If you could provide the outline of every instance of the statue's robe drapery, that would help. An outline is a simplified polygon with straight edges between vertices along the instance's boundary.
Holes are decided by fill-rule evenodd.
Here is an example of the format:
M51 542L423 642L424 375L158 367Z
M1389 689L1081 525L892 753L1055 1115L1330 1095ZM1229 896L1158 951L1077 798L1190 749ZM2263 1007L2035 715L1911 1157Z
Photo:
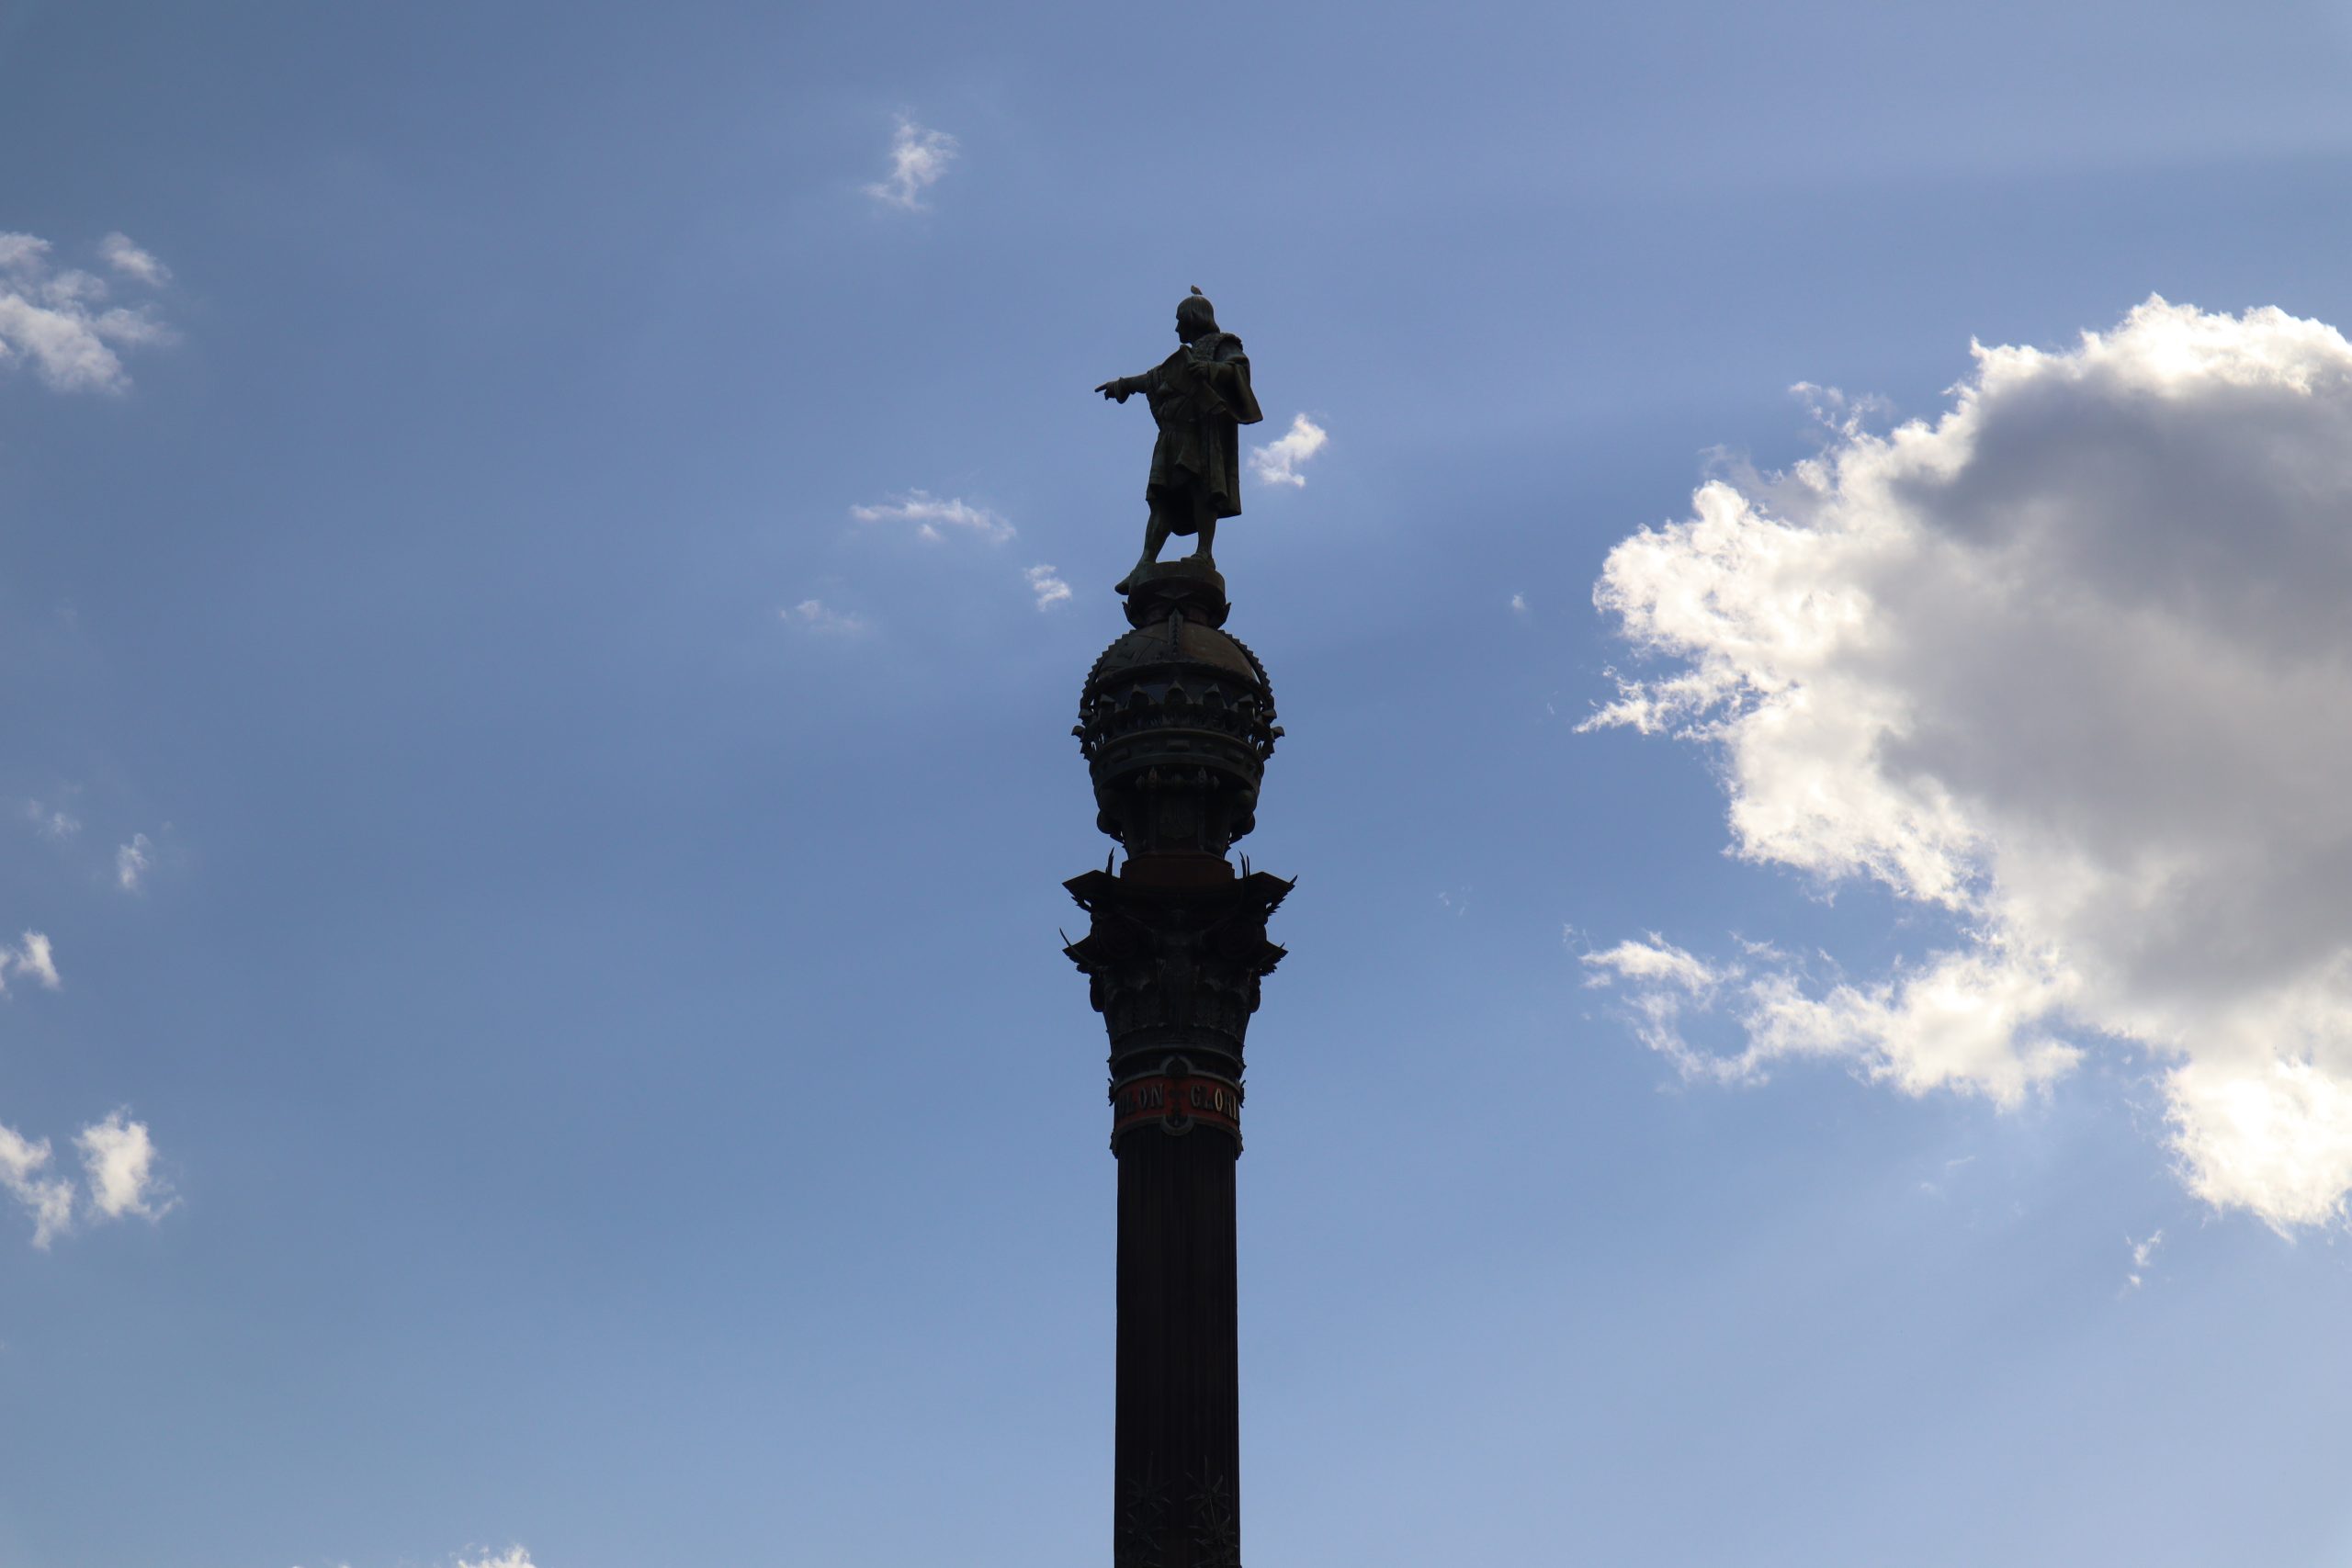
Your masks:
M1259 423L1263 417L1251 389L1249 364L1239 337L1217 331L1183 346L1140 379L1159 429L1146 494L1153 517L1177 535L1193 535L1202 509L1214 520L1240 514L1238 425Z

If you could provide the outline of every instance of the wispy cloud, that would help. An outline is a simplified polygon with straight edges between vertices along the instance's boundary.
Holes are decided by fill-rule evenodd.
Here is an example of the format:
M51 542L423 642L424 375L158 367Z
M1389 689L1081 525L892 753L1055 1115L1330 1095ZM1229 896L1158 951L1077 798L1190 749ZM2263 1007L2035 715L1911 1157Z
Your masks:
M1949 953L1875 985L1833 984L1824 993L1809 984L1804 968L1765 944L1744 944L1747 963L1713 964L1651 934L1583 959L1595 972L1588 986L1617 988L1633 1012L1636 1038L1669 1059L1686 1080L1735 1084L1763 1083L1779 1064L1808 1060L1843 1060L1869 1077L1917 1096L1938 1089L1979 1094L2007 1108L2065 1076L2081 1053L2029 1024L2053 1007L2053 977L2024 964L2011 969L1970 953ZM1745 1034L1741 1049L1725 1055L1692 1046L1681 1032L1684 1019L1716 1013L1720 1005Z
M28 1140L14 1129L0 1124L0 1187L31 1216L35 1224L33 1246L47 1250L54 1237L71 1227L74 1191L70 1180L45 1174L52 1155L49 1140Z
M779 611L779 615L786 622L816 636L850 636L861 633L867 629L867 623L862 616L828 606L820 599L810 598Z
M63 809L47 806L38 800L27 800L24 806L24 817L42 838L60 842L71 839L80 831L81 820Z
M118 271L151 287L159 287L170 281L170 271L153 254L139 246L119 231L103 237L98 248L101 258Z
M1589 987L1607 985L1610 976L1665 986L1697 997L1711 993L1725 977L1725 973L1652 933L1643 940L1627 940L1608 950L1585 954L1580 961L1597 972L1588 983Z
M897 123L890 152L892 169L888 179L866 186L867 194L887 206L908 211L925 209L922 195L943 177L950 163L960 154L957 140L946 132L924 128L903 116Z
M1876 394L1850 395L1835 387L1826 387L1801 380L1788 389L1802 403L1824 439L1851 440L1866 434L1872 423L1890 421L1896 411L1890 400Z
M132 307L108 303L108 283L90 271L53 265L50 243L31 234L0 233L0 369L28 361L46 384L62 390L120 391L130 382L117 351L170 341L172 334L146 303ZM101 243L100 254L125 276L152 286L168 276L158 261L118 233Z
M0 991L5 991L8 976L29 976L45 989L55 990L61 987L62 980L55 963L51 938L39 931L28 930L23 932L20 942L14 949L0 943Z
M1523 593L1514 592L1510 598L1509 606L1514 613L1524 615L1529 611L1530 606Z
M152 841L142 833L135 833L131 841L119 846L116 857L116 871L118 886L126 892L139 892L141 888L146 875L153 864Z
M1946 1159L1942 1163L1939 1180L1921 1180L1919 1190L1923 1194L1940 1199L1947 1195L1955 1174L1974 1161L1976 1156L1971 1155Z
M1328 433L1303 413L1295 415L1289 430L1278 439L1252 450L1250 460L1252 470L1264 482L1303 488L1306 480L1297 468L1319 453L1328 443Z
M2143 1285L2144 1273L2149 1268L2153 1258L2165 1238L2165 1232L2160 1227L2143 1240L2136 1241L2126 1239L2132 1259L2131 1271L2127 1275L2126 1290L2137 1290Z
M535 1568L530 1557L524 1546L513 1545L503 1552L493 1555L485 1551L479 1559L469 1560L461 1557L456 1568Z
M946 528L965 531L995 545L1012 539L1016 531L1007 520L990 509L974 505L959 498L934 498L922 490L914 490L888 502L851 506L849 514L857 521L867 524L899 522L914 524L917 536L933 543L944 541Z
M1687 1079L1720 1076L1710 1060L1685 1041L1680 1022L1686 1011L1709 1010L1723 985L1741 978L1740 969L1716 967L1653 933L1643 939L1623 941L1606 950L1583 954L1579 961L1593 972L1585 984L1594 989L1623 984L1629 998L1636 1038L1669 1059ZM1572 943L1578 940L1573 929L1563 932L1564 940Z
M1056 569L1052 565L1041 564L1026 568L1023 574L1035 595L1037 609L1042 612L1055 604L1069 601L1072 597L1072 591L1068 583L1057 574Z

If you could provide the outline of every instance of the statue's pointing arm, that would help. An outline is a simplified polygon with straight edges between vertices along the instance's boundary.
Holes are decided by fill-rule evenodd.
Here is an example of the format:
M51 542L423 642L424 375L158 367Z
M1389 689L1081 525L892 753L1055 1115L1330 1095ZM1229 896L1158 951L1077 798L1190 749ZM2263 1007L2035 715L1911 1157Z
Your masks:
M1129 396L1139 393L1148 394L1152 389L1156 370L1139 376L1116 378L1093 389L1108 399L1123 403Z

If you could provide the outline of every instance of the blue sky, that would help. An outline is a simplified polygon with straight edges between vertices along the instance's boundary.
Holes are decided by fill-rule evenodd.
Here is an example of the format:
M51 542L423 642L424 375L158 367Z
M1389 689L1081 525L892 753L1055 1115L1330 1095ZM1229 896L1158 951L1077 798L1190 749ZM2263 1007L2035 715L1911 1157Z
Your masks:
M2164 1564L2352 1562L2343 1197L2352 1183L2352 932L2347 510L2352 19L2325 6L1005 7L1 6L0 521L0 1562L14 1568L533 1568L1101 1561L1108 1529L1113 1214L1098 1023L1058 947L1069 877L1103 854L1069 722L1139 530L1149 421L1086 389L1156 362L1189 285L1250 344L1268 444L1306 429L1287 484L1255 473L1218 554L1287 726L1249 852L1298 882L1253 1044L1241 1217L1246 1540L1256 1563Z

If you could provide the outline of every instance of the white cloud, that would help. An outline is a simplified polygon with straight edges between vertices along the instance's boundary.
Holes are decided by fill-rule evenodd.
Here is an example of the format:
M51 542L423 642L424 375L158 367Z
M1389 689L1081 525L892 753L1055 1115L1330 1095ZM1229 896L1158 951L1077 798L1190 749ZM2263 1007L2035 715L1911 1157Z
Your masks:
M1599 988L1623 982L1629 989L1634 1032L1645 1044L1668 1057L1686 1078L1736 1076L1737 1066L1726 1068L1690 1046L1682 1035L1681 1020L1686 1010L1709 1009L1724 982L1740 978L1738 968L1719 969L1652 933L1645 940L1624 940L1612 948L1583 955L1581 962L1595 971L1587 986Z
M153 866L153 844L143 833L135 833L132 841L119 846L116 857L117 885L125 891L140 892L146 874Z
M1608 950L1584 955L1582 963L1602 972L1587 984L1596 986L1606 984L1608 976L1670 987L1695 996L1710 993L1724 980L1724 973L1652 932L1645 940L1627 940Z
M1938 1198L1945 1197L1951 1183L1954 1174L1973 1162L1976 1156L1972 1155L1944 1160L1942 1164L1941 1180L1922 1180L1919 1184L1919 1190L1926 1195Z
M84 270L52 266L49 242L24 233L0 233L0 370L18 361L28 361L46 383L60 389L119 391L130 384L117 350L169 341L171 334L147 307L106 306L109 288L102 278ZM109 249L122 236L111 234L99 249L116 265L150 283L164 276L159 262L123 239L124 251L153 269L158 277L144 277Z
M6 1125L0 1125L0 1190L4 1190L32 1215L35 1226L33 1246L46 1250L54 1236L71 1228L74 1191L69 1180L42 1175L52 1155L49 1140L29 1141Z
M2144 1273L2148 1269L2156 1251L2164 1240L2164 1231L2159 1228L2143 1240L2135 1242L2126 1239L2132 1259L2132 1270L2127 1275L2127 1290L2136 1290L2143 1285Z
M947 133L923 128L903 117L898 121L891 147L892 174L886 181L866 186L866 193L887 205L909 211L924 209L922 193L939 181L959 152L956 138Z
M1057 604L1069 601L1072 597L1072 591L1068 583L1057 575L1053 566L1041 564L1025 569L1024 577L1035 595L1037 609L1042 612Z
M154 1170L155 1150L145 1123L128 1120L125 1112L118 1110L101 1122L86 1126L74 1139L83 1159L94 1209L106 1219L135 1214L154 1221L170 1209L174 1201Z
M1523 593L1514 592L1509 602L1509 606L1514 613L1524 615L1529 611L1529 604Z
M965 530L992 544L1002 544L1014 536L1015 529L1001 515L988 508L976 506L958 498L934 498L922 490L914 490L889 502L850 507L850 516L862 523L910 522L915 524L917 536L934 544L946 538L942 527Z
M1633 680L1588 724L1679 734L1723 764L1736 852L1835 883L1861 877L1948 917L1959 934L1877 982L1818 989L1784 962L1765 962L1724 992L1747 1043L1710 1070L1743 1077L1781 1057L1838 1056L1911 1093L1951 1088L2009 1103L2064 1075L2086 1049L2143 1050L2162 1070L2173 1147L2191 1191L2286 1228L2341 1218L2352 1178L2352 344L2328 325L2262 309L2234 318L2153 300L2064 351L1975 346L1976 367L1943 416L1873 436L1837 403L1823 453L1784 475L1732 474L1696 491L1691 517L1628 537L1609 556L1594 598L1662 668ZM1661 987L1626 972L1635 1001Z
M1866 986L1838 984L1825 996L1809 995L1798 976L1787 969L1768 970L1751 981L1743 1002L1747 1048L1726 1065L1743 1077L1759 1077L1770 1063L1783 1057L1848 1058L1871 1077L1916 1095L1939 1087L1980 1093L2007 1107L2069 1071L2079 1058L2077 1050L2050 1036L2043 1023L2064 998L2052 977L2032 964L1995 951L1938 953L1927 966Z
M529 1554L521 1545L514 1545L501 1552L492 1552L488 1549L477 1547L465 1549L449 1559L454 1568L535 1568ZM352 1568L349 1563L340 1563L336 1568Z
M820 600L811 597L779 612L783 619L813 634L823 636L847 636L864 632L867 624L862 616L828 607Z
M24 809L25 818L43 838L57 841L68 840L77 834L82 825L80 820L63 809L47 807L40 800L27 800Z
M1295 415L1288 432L1272 442L1251 450L1250 460L1252 470L1261 481L1304 488L1306 479L1297 470L1298 467L1319 453L1329 441L1328 433L1302 413Z
M0 943L0 991L6 990L6 979L11 972L19 976L29 976L44 988L54 990L61 988L62 980L54 960L52 945L49 937L40 931L25 931L17 946L12 949Z
M1863 434L1872 421L1891 418L1896 410L1890 400L1874 393L1850 396L1838 389L1799 380L1789 390L1803 402L1813 420L1823 430L1848 440Z
M155 1171L156 1153L146 1125L119 1111L85 1127L75 1137L88 1184L86 1210L100 1219L119 1219L130 1214L157 1221L176 1203ZM55 1237L74 1229L77 1193L70 1179L51 1173L52 1149L49 1139L32 1140L0 1123L0 1188L29 1214L34 1224L33 1246L46 1250Z
M119 231L104 236L98 247L101 258L117 270L146 285L159 287L170 281L170 272L154 255L137 245Z

